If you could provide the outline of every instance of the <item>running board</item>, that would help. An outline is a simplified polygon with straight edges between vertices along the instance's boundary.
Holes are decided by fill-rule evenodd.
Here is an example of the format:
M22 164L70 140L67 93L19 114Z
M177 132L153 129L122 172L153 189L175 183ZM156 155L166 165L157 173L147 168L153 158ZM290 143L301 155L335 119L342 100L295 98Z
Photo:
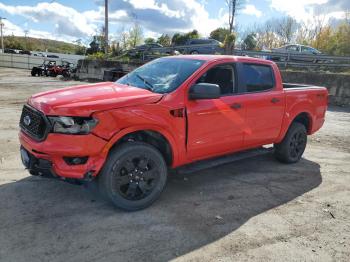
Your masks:
M273 152L273 147L266 148L264 147L259 147L261 148L252 149L224 156L211 159L203 160L198 161L187 165L176 168L174 171L179 174L187 174L215 167L221 165L231 163L236 161L254 157L267 154Z

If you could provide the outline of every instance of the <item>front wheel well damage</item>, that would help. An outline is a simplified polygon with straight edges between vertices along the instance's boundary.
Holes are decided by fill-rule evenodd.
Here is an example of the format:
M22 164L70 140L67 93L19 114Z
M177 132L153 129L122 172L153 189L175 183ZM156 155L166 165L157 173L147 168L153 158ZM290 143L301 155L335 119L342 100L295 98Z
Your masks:
M171 146L167 139L161 134L158 132L151 130L141 130L143 131L138 131L130 133L125 135L121 138L118 141L113 147L113 148L118 146L119 145L127 142L131 142L135 141L139 142L143 142L151 145L158 149L164 158L165 161L168 166L172 166L171 165L173 161L173 154Z

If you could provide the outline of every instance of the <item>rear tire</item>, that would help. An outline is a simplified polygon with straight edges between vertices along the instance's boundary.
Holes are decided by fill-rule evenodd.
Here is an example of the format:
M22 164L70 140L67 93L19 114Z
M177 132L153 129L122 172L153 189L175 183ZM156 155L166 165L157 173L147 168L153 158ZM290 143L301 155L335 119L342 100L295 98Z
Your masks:
M98 177L99 191L117 207L129 211L134 211L146 208L151 205L154 201L158 199L166 184L167 178L167 167L164 159L160 152L155 148L148 144L140 142L128 142L117 147L111 151L107 160L103 168Z
M277 160L284 163L294 163L298 162L301 158L303 154L306 147L307 141L307 132L305 126L302 124L297 122L293 122L290 127L281 143L274 145L275 151L274 153Z

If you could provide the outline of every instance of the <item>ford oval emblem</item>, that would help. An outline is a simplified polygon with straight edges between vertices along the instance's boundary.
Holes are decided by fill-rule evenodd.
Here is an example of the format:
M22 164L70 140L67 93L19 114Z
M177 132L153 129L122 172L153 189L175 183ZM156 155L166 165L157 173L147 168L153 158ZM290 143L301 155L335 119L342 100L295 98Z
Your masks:
M30 116L26 115L23 120L24 124L27 126L29 126L31 124L31 120Z

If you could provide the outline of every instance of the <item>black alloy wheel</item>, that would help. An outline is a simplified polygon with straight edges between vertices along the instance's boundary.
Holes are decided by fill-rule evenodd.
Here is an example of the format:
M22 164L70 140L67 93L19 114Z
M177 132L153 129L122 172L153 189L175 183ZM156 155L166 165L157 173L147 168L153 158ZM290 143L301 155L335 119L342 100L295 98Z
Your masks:
M292 123L283 140L279 144L274 144L275 152L274 152L276 159L282 162L287 163L293 163L298 162L301 158L303 154L306 147L307 141L307 133L306 129L304 125L298 122Z
M107 160L98 177L99 190L104 195L119 208L130 211L142 209L152 204L160 195L165 186L167 178L167 166L161 153L153 146L149 144L141 142L127 142L112 149Z
M113 171L114 173L113 186L112 186L115 191L126 199L131 200L138 200L143 199L149 195L152 191L160 177L159 172L160 172L159 167L155 164L153 160L149 158L147 154L139 153L139 154L130 156L117 166Z

